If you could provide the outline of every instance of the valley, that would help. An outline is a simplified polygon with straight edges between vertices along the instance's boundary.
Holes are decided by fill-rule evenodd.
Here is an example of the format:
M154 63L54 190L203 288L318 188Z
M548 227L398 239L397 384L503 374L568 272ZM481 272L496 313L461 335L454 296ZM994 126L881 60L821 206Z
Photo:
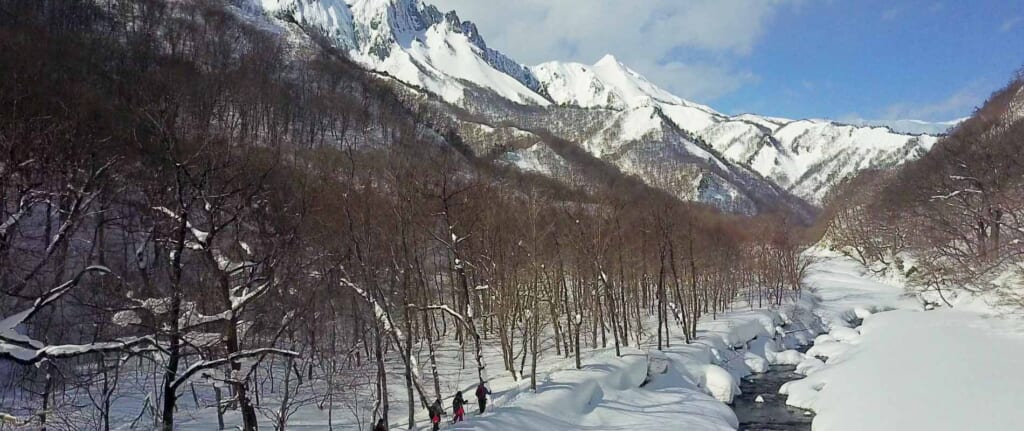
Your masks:
M996 22L1001 5L910 8L882 13L861 4L643 0L627 7L601 1L564 16L566 2L458 3L487 27L424 0L0 0L0 308L0 430L588 430L653 429L738 430L907 430L1021 429L1014 376L1024 349L1024 69L1011 75L993 65L1017 28L1016 21ZM963 60L921 51L893 60L887 47L943 37L971 45ZM905 12L926 21L958 14L963 31L899 21ZM876 30L892 24L930 38ZM944 91L953 95L927 106L918 101ZM928 74L909 72L909 64L933 65ZM865 120L853 107L884 113Z

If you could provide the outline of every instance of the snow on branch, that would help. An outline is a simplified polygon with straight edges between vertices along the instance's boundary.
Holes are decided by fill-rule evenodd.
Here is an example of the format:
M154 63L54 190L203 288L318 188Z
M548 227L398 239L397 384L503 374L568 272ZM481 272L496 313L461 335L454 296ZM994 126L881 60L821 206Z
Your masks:
M943 200L947 200L955 197L959 195L964 191L960 190L957 190L945 195L935 195L930 197L931 202L932 201Z
M94 265L86 268L80 272L72 279L48 291L36 299L31 307L27 309L6 318L0 321L0 336L6 335L8 332L12 332L14 328L28 320L43 308L60 298L77 285L85 274L95 272L106 274L112 274L111 270L104 266Z
M59 244L70 236L73 228L81 217L81 213L90 206L99 194L94 185L114 163L118 158L114 158L92 174L82 188L77 190L69 186L77 195L68 209L63 221L52 238L50 238L44 251L43 256L27 274L24 278L15 285L10 291L17 295L28 285L29 281L36 277L43 269L49 259L55 253ZM8 226L5 230L11 228Z
M947 200L965 193L976 194L983 194L983 192L979 190L971 189L965 189L961 190L957 190L945 195L935 195L930 198L932 201L943 200Z
M201 230L193 226L191 222L186 220L186 226L199 243L198 245L200 249L205 249L207 245L207 241L210 233ZM181 216L170 209L165 207L153 207L154 210L161 212L175 220L180 222L182 220Z
M347 287L351 289L368 303L373 309L376 318L384 330L390 337L392 341L402 353L401 358L404 364L411 370L413 370L413 384L419 396L421 404L425 408L429 405L419 377L418 365L411 351L403 351L402 345L400 341L404 336L401 330L395 326L388 312L381 304L381 303L368 292L343 276L339 282L343 287Z
M26 193L21 198L18 205L18 209L10 214L4 222L0 226L0 239L6 238L10 229L16 225L20 220L23 217L30 211L34 203L34 196L30 193Z
M259 297L269 290L272 284L268 281L261 284L253 290L243 289L241 295L234 296L235 290L234 288L232 292L231 303L231 313L237 313L240 311L253 300Z
M404 337L401 330L395 327L389 313L385 310L375 298L368 292L346 278L342 278L340 282L343 286L348 287L354 291L368 303L373 308L375 317L381 324L385 331L391 333L400 338Z
M419 308L422 310L439 310L444 312L450 315L460 322L464 326L468 326L468 324L465 317L447 305L429 305Z
M292 357L298 357L299 353L289 350L274 348L260 348L258 349L246 350L235 353L219 359L199 361L191 365L172 383L171 387L176 389L182 384L186 382L197 373L203 370L215 368L244 359L271 354Z
M48 291L37 298L29 308L0 320L0 358L7 358L25 365L33 364L49 358L68 358L88 354L128 350L143 345L158 345L152 337L139 337L123 338L112 341L83 344L59 345L49 345L19 333L17 328L29 320L38 312L62 297L79 284L84 274L96 272L104 274L112 274L108 267L95 265L85 268L70 280Z
M21 418L2 412L0 412L0 424L11 424L16 426L21 425L27 425L30 421L29 419L25 419Z
M47 359L58 359L69 358L89 354L95 354L111 352L121 352L134 349L141 346L157 346L156 340L146 335L145 337L137 337L123 338L112 341L82 344L56 345L46 345L37 349L27 348L5 343L6 340L0 339L0 358L11 359L23 365L31 365Z

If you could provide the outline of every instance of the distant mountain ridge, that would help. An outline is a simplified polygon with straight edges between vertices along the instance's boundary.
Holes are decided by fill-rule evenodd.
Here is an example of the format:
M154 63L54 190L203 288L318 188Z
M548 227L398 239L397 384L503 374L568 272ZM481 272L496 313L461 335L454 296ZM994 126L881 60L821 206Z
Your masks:
M951 129L967 119L967 117L949 121L937 122L904 119L900 120L872 120L858 119L839 122L857 126L887 127L898 133L905 134L919 134L944 135Z
M489 127L514 126L522 130L545 129L626 171L679 197L709 203L733 212L754 213L766 210L771 202L789 202L788 193L817 205L832 186L864 169L893 167L927 152L937 139L932 135L899 133L883 125L850 125L823 120L793 120L749 114L730 116L670 94L610 55L591 65L553 61L528 68L487 45L475 23L461 20L456 11L446 13L420 0L246 0L273 18L285 18L326 36L356 62L489 120ZM565 160L558 160L543 150L544 140L536 136L531 146L509 149L504 160L531 162L523 166L540 173L564 172ZM496 137L475 129L478 138L490 142L488 151L504 146ZM498 108L501 99L511 104Z

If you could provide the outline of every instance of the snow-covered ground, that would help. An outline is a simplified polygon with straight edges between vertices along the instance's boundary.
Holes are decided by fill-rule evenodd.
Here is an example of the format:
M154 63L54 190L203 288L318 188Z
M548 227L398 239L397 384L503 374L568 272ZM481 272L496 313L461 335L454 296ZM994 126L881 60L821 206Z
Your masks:
M639 346L623 347L621 357L616 357L614 347L591 350L585 339L582 369L576 371L574 358L556 354L551 339L546 340L538 366L538 391L529 390L529 364L516 380L504 368L496 338L485 342L488 384L494 393L486 415L478 415L472 394L477 379L471 346L466 351L453 341L438 342L439 387L450 420L452 395L461 389L470 402L466 423L444 426L451 429L505 430L594 430L648 428L661 429L732 430L738 427L738 420L728 404L739 394L739 379L754 372L763 372L771 363L800 361L802 355L788 348L809 342L822 326L807 310L811 302L806 299L777 311L743 309L705 318L698 325L698 338L685 344L681 330L673 323L669 349L657 351L653 320L648 323L647 337ZM289 417L286 430L358 430L370 428L365 419L371 416L376 397L372 362L335 376L335 384L349 389L330 400L323 399L325 379L317 368L314 379L303 378L301 386L294 388L299 377L278 360L262 367L257 379L263 383L258 408L261 429L274 429L285 385L292 388L288 395L294 404L286 413ZM112 420L116 429L146 429L152 422L153 411L142 407L151 396L156 371L146 362L134 362L123 371L118 393L113 399ZM204 431L218 428L212 382L196 376L180 399L174 429ZM409 429L402 361L393 352L388 354L391 429ZM425 343L413 348L427 394L434 392ZM226 411L224 421L228 430L242 422L237 411ZM418 409L415 420L419 429L430 429L426 413ZM88 408L82 412L64 412L73 417L88 413ZM522 365L521 357L516 358L516 369ZM283 379L290 374L290 384Z
M608 348L586 351L582 357L583 368L576 371L574 358L555 355L554 346L549 344L538 365L538 387L536 392L529 390L529 374L515 381L509 372L501 369L500 351L489 343L485 353L492 399L485 414L479 416L472 395L476 379L471 350L466 352L465 368L461 366L462 354L457 344L445 343L438 354L443 400L450 421L452 394L461 389L470 403L467 409L467 421L459 424L445 424L445 429L502 430L584 430L647 429L731 430L738 428L738 420L728 405L739 392L739 379L754 372L763 372L772 363L798 363L804 356L790 348L810 342L824 327L808 310L812 303L808 295L796 304L790 304L779 310L740 310L705 318L698 325L698 338L686 344L677 326L672 325L671 347L658 352L655 336L648 338L638 347L623 347L621 358L616 356L610 340ZM368 425L359 423L354 416L367 414L373 402L371 379L357 390L356 399L339 402L329 419L328 412L310 404L299 409L290 419L287 429L322 430L355 430ZM392 429L408 429L404 382L399 361L394 360L389 373ZM180 430L198 430L216 429L216 414L211 407L181 414ZM416 419L419 429L430 429L426 413L419 410ZM240 421L229 411L226 421L229 425ZM429 370L423 369L421 373L430 388ZM273 399L268 395L266 408L273 408ZM426 369L424 356L417 362ZM262 426L273 429L268 419Z
M478 415L472 394L476 379L472 354L451 341L438 345L439 386L449 416L452 395L460 389L468 395L467 422L443 425L445 429L480 430L591 430L650 429L734 430L740 422L728 404L739 394L740 378L778 364L794 364L806 378L787 383L781 390L792 406L814 410L813 430L901 430L1024 429L1024 410L1019 408L1020 366L1024 361L1024 322L994 315L994 309L976 299L955 310L923 311L920 300L895 283L878 279L853 260L814 249L815 262L805 280L807 288L799 300L775 310L742 308L699 321L697 338L686 344L674 324L670 347L658 352L651 322L641 346L624 347L619 358L612 347L584 351L581 370L576 370L574 358L555 354L552 341L546 341L538 366L537 392L529 390L529 366L523 367L527 375L514 379L503 364L495 339L486 343L485 355L492 399L485 414ZM353 389L318 408L321 381L309 382L292 396L301 403L290 416L287 430L356 430L370 427L358 419L369 417L375 400L372 365L336 378ZM187 395L178 413L177 430L216 430L216 412L210 387L200 379L194 383L195 399ZM392 429L408 429L406 395L400 359L389 359L389 385ZM138 414L147 390L142 386L115 400L115 421L124 429ZM261 428L274 429L272 415L282 393L261 393ZM424 345L414 349L427 392L434 393ZM430 429L425 412L416 411L416 427ZM229 411L224 419L229 428L241 422L237 413ZM792 349L813 342L806 355Z
M788 394L787 404L816 411L812 429L831 431L860 430L1001 430L1024 429L1024 409L1020 408L1021 365L1024 361L1024 321L999 316L994 308L984 306L984 300L975 300L963 308L923 311L920 301L903 293L902 287L874 280L864 269L850 259L824 254L806 281L821 299L817 311L830 326L830 333L820 336L798 369L809 377L786 384L780 392ZM863 326L850 328L857 318L863 318Z
M797 307L784 307L781 313L765 310L734 312L701 323L701 338L688 345L677 343L663 353L630 349L618 360L609 350L591 356L582 371L560 371L547 374L535 395L524 389L506 389L496 400L496 408L482 417L475 417L454 429L577 429L600 430L629 429L735 429L737 420L723 404L737 394L739 377L762 370L769 364L798 364L798 371L810 377L783 386L790 405L815 411L813 430L905 430L1024 429L1024 411L1018 408L1021 378L1017 377L1024 355L1024 322L1000 317L980 299L973 300L962 309L923 311L922 302L896 283L880 279L851 259L814 249L817 260L806 278L808 292ZM809 324L811 331L790 333L781 346L770 338L780 332L771 326L795 320ZM803 338L824 330L806 356L793 350L776 352L810 340ZM789 313L809 307L825 327L816 327L815 317L790 318ZM667 371L640 387L647 369Z
M535 394L521 387L507 389L495 395L495 408L481 417L474 417L452 429L499 430L585 430L650 429L733 430L738 427L738 420L728 404L739 394L739 379L754 372L762 372L777 359L789 358L798 353L785 347L808 342L818 326L811 315L789 305L779 312L768 310L736 311L703 321L698 325L698 338L686 345L681 338L673 336L672 347L659 351L647 342L643 349L629 348L617 359L609 348L591 355L582 370L574 370L568 361L565 370L553 372L543 378ZM793 331L783 336L784 323Z
M859 263L854 260L835 253L816 248L807 253L816 260L804 280L805 286L815 298L814 311L829 328L848 327L855 320L877 312L899 309L921 309L921 303L915 295L909 294L901 287L875 277Z

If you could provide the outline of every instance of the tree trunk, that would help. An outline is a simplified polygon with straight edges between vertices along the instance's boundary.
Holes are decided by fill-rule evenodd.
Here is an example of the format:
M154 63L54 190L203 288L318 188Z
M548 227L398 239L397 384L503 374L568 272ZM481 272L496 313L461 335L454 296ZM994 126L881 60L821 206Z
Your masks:
M386 370L383 349L383 335L380 333L379 322L375 324L375 354L377 369L378 401L380 408L380 418L384 420L387 425L389 422L389 406Z

